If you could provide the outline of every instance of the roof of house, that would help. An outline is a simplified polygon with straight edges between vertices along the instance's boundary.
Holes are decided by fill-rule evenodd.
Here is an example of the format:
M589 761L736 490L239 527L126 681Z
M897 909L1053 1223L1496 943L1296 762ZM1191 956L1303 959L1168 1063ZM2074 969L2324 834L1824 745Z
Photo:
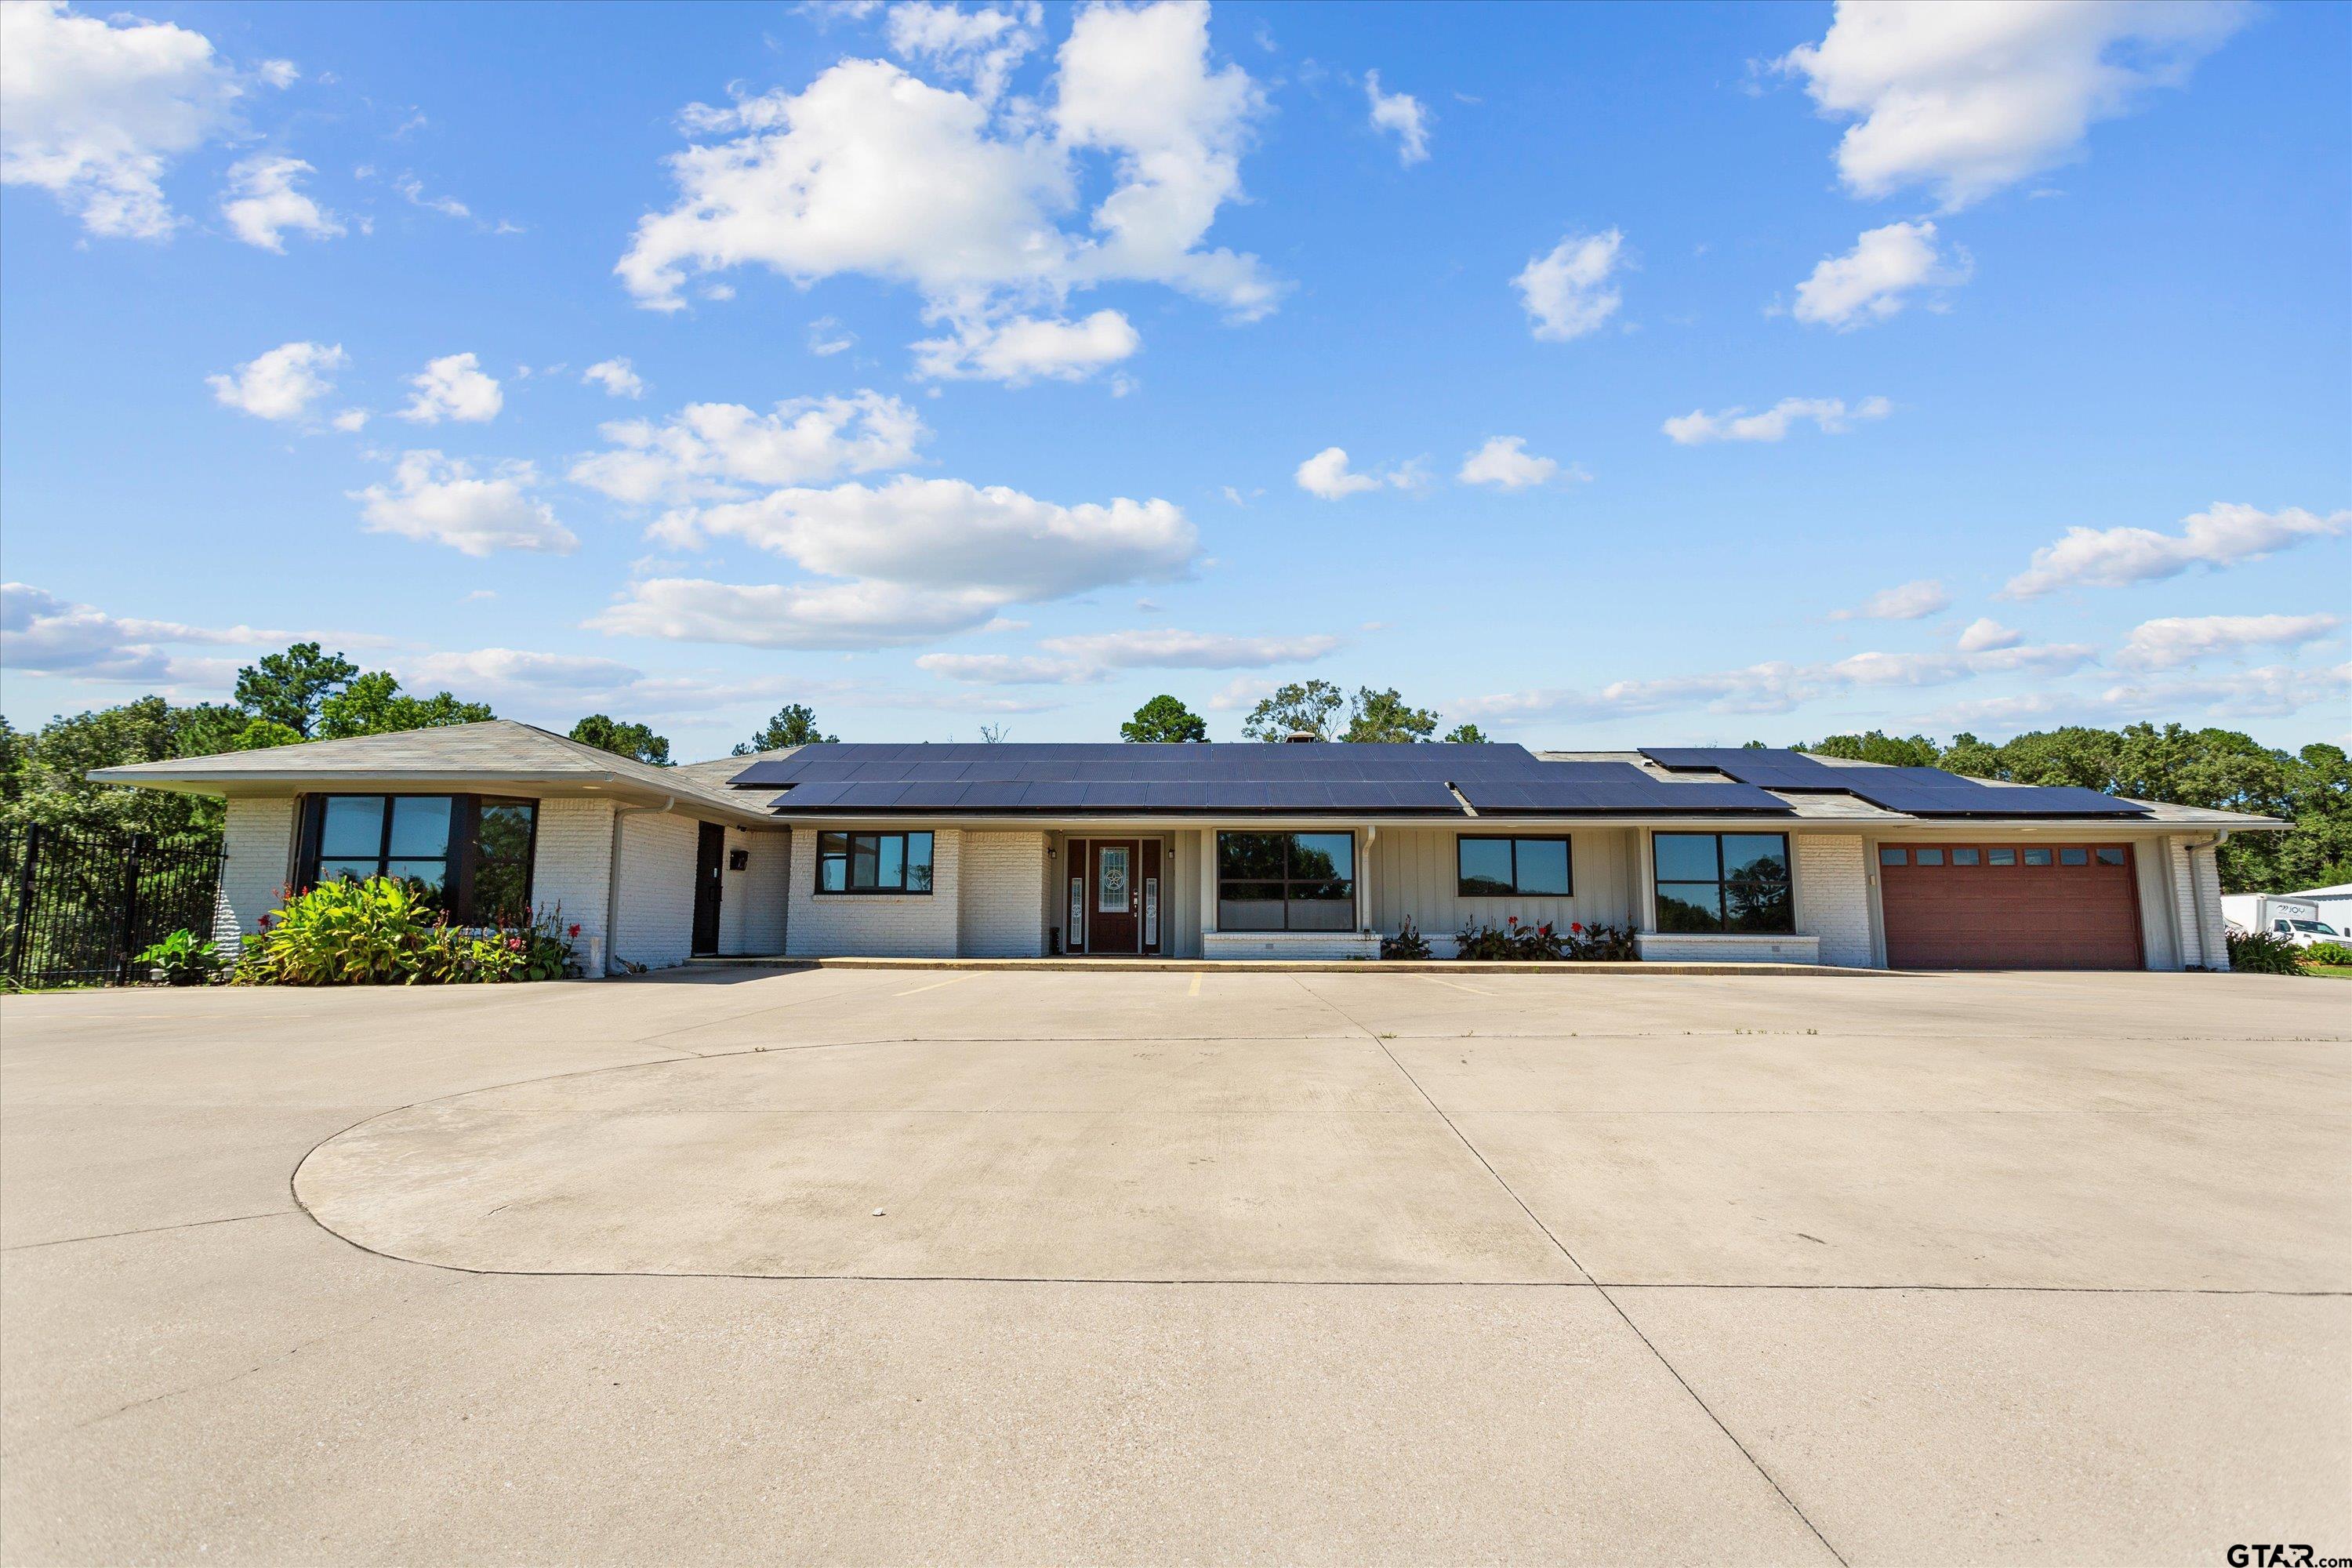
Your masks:
M965 745L822 743L742 762L732 784L767 794L778 816L1198 816L1621 818L1768 817L1868 821L2083 820L2238 826L2281 826L2271 819L2128 800L2091 790L1973 779L1931 768L1887 767L1775 749L1665 749L1629 752L1535 752L1517 744L1366 744L1315 742L1276 745L1253 743Z
M797 817L1147 816L1376 817L1455 823L1477 818L1754 819L1871 824L2030 820L2238 829L2290 826L2276 819L1854 762L1782 751L1531 752L1515 744L1196 743L1171 744L815 744L666 767L639 763L515 721L493 721L92 770L93 782L217 795L270 794L332 787L553 790L677 807L748 825Z
M728 789L711 772L718 763L680 768L646 764L516 721L492 721L317 742L91 770L92 782L219 795L263 794L339 784L478 789L501 784L552 786L644 804L673 800L741 821L764 820L763 800ZM725 760L736 772L744 759Z

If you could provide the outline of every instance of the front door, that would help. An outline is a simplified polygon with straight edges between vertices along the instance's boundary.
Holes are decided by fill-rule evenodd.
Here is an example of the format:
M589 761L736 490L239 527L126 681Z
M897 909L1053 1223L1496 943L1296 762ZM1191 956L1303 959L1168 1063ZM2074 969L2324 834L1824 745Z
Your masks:
M1132 954L1140 951L1142 882L1140 843L1132 839L1088 839L1087 846L1089 869L1087 908L1086 952L1095 954Z
M719 925L726 834L723 826L707 823L699 825L691 950L694 954L716 954L719 947Z

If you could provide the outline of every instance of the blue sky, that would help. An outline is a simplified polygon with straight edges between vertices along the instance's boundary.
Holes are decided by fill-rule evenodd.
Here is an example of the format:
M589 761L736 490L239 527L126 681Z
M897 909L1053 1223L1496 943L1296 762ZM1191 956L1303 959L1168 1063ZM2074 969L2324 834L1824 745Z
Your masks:
M1572 747L1801 739L1863 726L1983 733L2147 718L2228 724L2282 745L2345 736L2352 513L2352 10L2342 6L68 6L7 2L0 234L0 545L7 589L5 712L19 725L144 692L220 698L239 664L299 635L556 729L595 709L655 724L687 757L718 753L792 700L847 739L1104 739L1145 698L1172 691L1231 739L1255 696L1285 679L1386 687L1500 737Z

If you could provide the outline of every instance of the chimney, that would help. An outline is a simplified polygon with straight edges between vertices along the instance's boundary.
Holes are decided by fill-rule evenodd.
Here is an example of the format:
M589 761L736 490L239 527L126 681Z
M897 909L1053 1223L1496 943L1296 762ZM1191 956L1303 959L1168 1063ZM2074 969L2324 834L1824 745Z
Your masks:
M1286 743L1312 743L1319 742L1322 738L1314 731L1304 730L1295 730L1288 732L1284 738Z

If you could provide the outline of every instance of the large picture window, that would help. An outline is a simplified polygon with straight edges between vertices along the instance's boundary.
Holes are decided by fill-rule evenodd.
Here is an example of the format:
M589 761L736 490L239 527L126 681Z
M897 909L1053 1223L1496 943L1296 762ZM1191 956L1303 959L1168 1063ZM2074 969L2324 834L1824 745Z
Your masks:
M1350 833L1304 833L1220 832L1217 837L1217 921L1220 931L1349 931L1355 928L1354 839Z
M311 796L307 803L296 879L304 887L339 879L400 878L424 889L440 908L460 922L483 924L530 918L536 801L466 795L333 795Z
M1717 932L1785 934L1793 933L1793 903L1787 837L1776 834L1660 833L1653 834L1657 929L1663 932Z
M885 832L865 833L825 832L818 834L815 891L820 894L846 893L928 894L932 891L933 835L929 832Z
M1572 893L1570 843L1567 837L1513 837L1463 835L1457 837L1457 892L1460 897L1569 896Z

